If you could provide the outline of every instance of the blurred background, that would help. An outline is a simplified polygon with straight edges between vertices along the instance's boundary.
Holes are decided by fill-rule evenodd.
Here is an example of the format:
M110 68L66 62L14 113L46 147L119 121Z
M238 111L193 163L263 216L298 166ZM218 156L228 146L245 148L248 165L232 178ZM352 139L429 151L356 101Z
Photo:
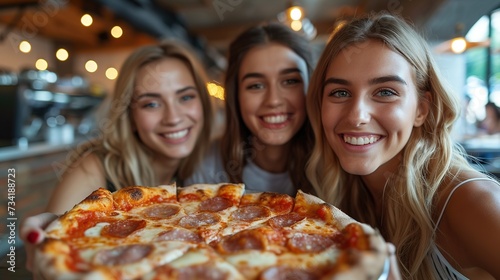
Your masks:
M500 131L488 130L487 103L500 104L500 0L293 0L12 0L0 0L0 186L2 190L0 197L0 218L5 220L7 208L7 169L16 168L16 214L19 219L42 211L50 193L78 144L99 135L98 122L106 108L106 97L112 95L115 80L121 65L130 52L141 45L151 44L166 38L174 38L190 44L204 62L212 83L208 85L215 102L222 106L222 78L226 64L226 51L229 43L239 33L250 26L267 21L280 21L309 39L316 52L321 52L330 33L341 18L347 18L362 14L386 11L400 15L413 23L429 41L436 59L447 81L463 102L463 113L454 130L457 141L463 145L468 153L477 157L478 168L493 175L500 175ZM6 228L1 228L2 239L6 237ZM8 243L1 241L0 252Z

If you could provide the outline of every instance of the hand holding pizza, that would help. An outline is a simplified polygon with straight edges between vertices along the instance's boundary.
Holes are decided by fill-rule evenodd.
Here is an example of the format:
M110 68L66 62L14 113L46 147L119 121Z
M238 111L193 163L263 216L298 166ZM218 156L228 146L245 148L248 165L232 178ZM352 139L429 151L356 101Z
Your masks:
M54 214L50 213L44 213L26 218L23 222L20 229L20 236L23 241L27 256L26 267L29 271L33 272L37 269L34 267L33 260L36 246L44 241L45 237L45 228L52 222L58 218L58 216Z

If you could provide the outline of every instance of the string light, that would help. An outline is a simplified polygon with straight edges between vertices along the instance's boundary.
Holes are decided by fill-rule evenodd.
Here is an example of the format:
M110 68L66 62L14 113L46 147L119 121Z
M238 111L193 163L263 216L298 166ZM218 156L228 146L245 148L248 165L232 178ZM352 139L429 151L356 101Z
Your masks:
M89 14L85 14L81 17L81 21L82 25L86 26L87 27L91 25L92 25L93 21L92 15L91 17Z
M29 53L31 50L31 44L27 41L21 41L19 45L19 50L24 53Z
M118 75L118 71L115 68L111 67L107 69L105 73L106 77L110 80L112 80L116 79Z
M296 21L298 21L302 19L303 17L303 12L302 7L298 6L293 6L288 9L288 14L291 20Z
M454 38L451 43L451 50L453 53L460 54L464 52L466 50L467 46L467 42L464 37L456 37L458 38Z
M290 28L291 26L292 30L296 31L300 31L302 28L302 22L298 20L294 20L290 23Z
M85 68L88 72L93 73L97 70L98 66L96 62L92 60L88 60L85 64Z
M123 35L123 31L121 27L119 26L114 26L111 30L111 35L115 38L119 38Z
M35 64L36 69L41 70L39 71L47 70L48 66L48 62L46 60L42 59L38 59Z
M56 58L61 61L66 61L68 59L69 55L68 51L66 49L62 48L61 48L57 50L56 54Z

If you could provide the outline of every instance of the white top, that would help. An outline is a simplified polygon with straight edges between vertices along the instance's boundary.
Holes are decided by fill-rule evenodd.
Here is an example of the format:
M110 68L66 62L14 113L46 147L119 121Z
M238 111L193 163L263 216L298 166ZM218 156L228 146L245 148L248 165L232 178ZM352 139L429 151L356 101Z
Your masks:
M440 251L434 241L432 241L430 249L428 256L433 266L435 275L437 279L446 279L467 280L468 278L463 275L454 268L446 259ZM489 178L471 178L460 183L452 189L445 203L436 223L434 227L434 233L436 232L439 224L443 216L445 210L454 192L461 186L469 182L474 181L486 180L487 181L492 181L500 185L497 181Z
M246 190L261 192L275 192L288 194L295 197L297 191L293 184L288 172L280 173L273 173L263 170L250 160L247 158L247 162L243 169L243 174L242 179ZM229 182L229 178L223 166L220 150L220 142L216 141L210 148L207 154L191 176L184 181L184 185L188 186L192 184L202 183L211 184ZM242 183L240 182L230 182L233 183Z

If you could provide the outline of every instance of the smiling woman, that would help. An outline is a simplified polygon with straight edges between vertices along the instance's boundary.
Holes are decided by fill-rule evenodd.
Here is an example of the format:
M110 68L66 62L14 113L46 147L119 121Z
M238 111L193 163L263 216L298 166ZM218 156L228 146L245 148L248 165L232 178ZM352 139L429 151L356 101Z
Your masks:
M426 42L404 20L388 14L380 14L355 19L336 30L325 48L312 78L307 100L308 112L315 135L315 144L307 169L307 174L319 196L336 206L353 218L379 229L386 240L395 245L401 273L404 279L500 279L500 244L496 240L500 233L500 183L473 169L451 138L451 129L460 109L454 93L445 88Z
M187 184L196 183L244 182L247 189L258 191L271 191L295 195L298 189L311 191L310 185L305 176L304 167L312 145L312 135L305 107L305 94L313 65L313 54L307 40L283 25L275 23L252 27L241 34L230 44L228 65L225 82L226 129L221 140L213 145L208 155L193 176L187 180Z
M113 191L129 185L141 185L154 186L183 180L191 174L204 153L208 144L200 139L209 139L212 116L212 108L206 86L206 76L200 63L187 47L178 42L165 42L159 45L142 47L130 55L123 65L115 87L115 91L111 98L109 115L103 120L99 137L74 151L76 160L69 164L49 203L48 210L57 213L63 213L98 187L106 187Z
M168 41L157 45L142 47L130 55L124 63L116 84L115 91L111 98L109 114L101 122L102 126L98 137L78 147L67 157L72 159L51 197L47 211L59 214L64 213L99 187L113 191L132 185L154 186L176 182L181 182L191 174L207 148L212 120L212 108L206 84L206 78L203 67L187 47L177 42ZM21 236L25 242L28 255L27 268L32 268L31 256L33 252L33 244L42 242L44 235L43 228L55 217L49 213L45 213L26 219L21 229Z

